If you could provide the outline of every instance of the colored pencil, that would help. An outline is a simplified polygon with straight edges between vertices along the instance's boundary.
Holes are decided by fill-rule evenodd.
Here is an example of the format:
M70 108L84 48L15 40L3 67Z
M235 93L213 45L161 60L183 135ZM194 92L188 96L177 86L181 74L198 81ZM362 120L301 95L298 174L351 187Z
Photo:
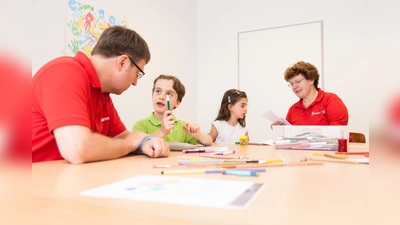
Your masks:
M353 161L351 160L339 160L331 159L327 159L315 158L311 157L309 158L308 159L308 160L315 161L328 162L339 163L356 164L369 164L369 163Z
M369 152L335 152L335 154L351 155L362 155L369 154Z
M319 156L323 156L337 159L346 159L347 157L348 156L342 155L337 155L333 154L323 153L314 152L313 155Z

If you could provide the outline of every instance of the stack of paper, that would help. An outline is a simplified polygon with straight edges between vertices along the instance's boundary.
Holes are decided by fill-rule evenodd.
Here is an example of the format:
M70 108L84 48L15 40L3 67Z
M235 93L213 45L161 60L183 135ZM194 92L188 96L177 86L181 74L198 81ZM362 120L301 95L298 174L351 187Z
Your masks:
M293 149L314 150L338 150L338 139L336 138L331 138L320 135L315 133L309 132L294 136L282 138L275 140L275 148L280 149Z

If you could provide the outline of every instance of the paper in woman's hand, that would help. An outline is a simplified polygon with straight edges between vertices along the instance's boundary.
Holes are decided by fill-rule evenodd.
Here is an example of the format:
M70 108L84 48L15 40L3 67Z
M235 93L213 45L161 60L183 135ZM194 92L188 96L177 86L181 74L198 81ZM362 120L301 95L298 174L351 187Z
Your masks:
M271 122L275 122L278 121L283 123L287 125L292 125L284 118L279 116L272 111L267 111L265 112L263 113L265 114L262 114L263 117L271 121Z

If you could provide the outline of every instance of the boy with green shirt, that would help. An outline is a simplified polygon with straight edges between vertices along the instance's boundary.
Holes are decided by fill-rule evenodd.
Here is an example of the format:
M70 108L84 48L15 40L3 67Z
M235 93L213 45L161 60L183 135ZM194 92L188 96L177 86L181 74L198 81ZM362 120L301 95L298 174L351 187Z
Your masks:
M206 133L202 133L198 124L188 122L181 120L175 120L175 118L172 114L172 110L177 108L180 104L185 94L185 88L184 86L177 77L169 75L160 75L154 80L152 92L152 100L154 111L149 117L136 122L132 130L133 132L140 131L151 135L155 137L159 137L163 138L168 142L180 142L194 144L198 143L204 145L212 145L213 141L210 135ZM168 105L167 98L169 98L169 107Z

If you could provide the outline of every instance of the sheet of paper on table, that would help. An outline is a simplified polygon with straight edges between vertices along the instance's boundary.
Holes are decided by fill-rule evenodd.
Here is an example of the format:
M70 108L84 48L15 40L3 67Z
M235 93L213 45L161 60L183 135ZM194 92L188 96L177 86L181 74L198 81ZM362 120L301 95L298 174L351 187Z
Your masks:
M177 176L139 176L116 182L81 192L80 194L84 196L103 198L109 198L126 199L140 201L146 201L162 203L210 207L236 209L245 209L261 191L265 185L264 183L257 183L250 181L223 180L200 178L181 177Z

